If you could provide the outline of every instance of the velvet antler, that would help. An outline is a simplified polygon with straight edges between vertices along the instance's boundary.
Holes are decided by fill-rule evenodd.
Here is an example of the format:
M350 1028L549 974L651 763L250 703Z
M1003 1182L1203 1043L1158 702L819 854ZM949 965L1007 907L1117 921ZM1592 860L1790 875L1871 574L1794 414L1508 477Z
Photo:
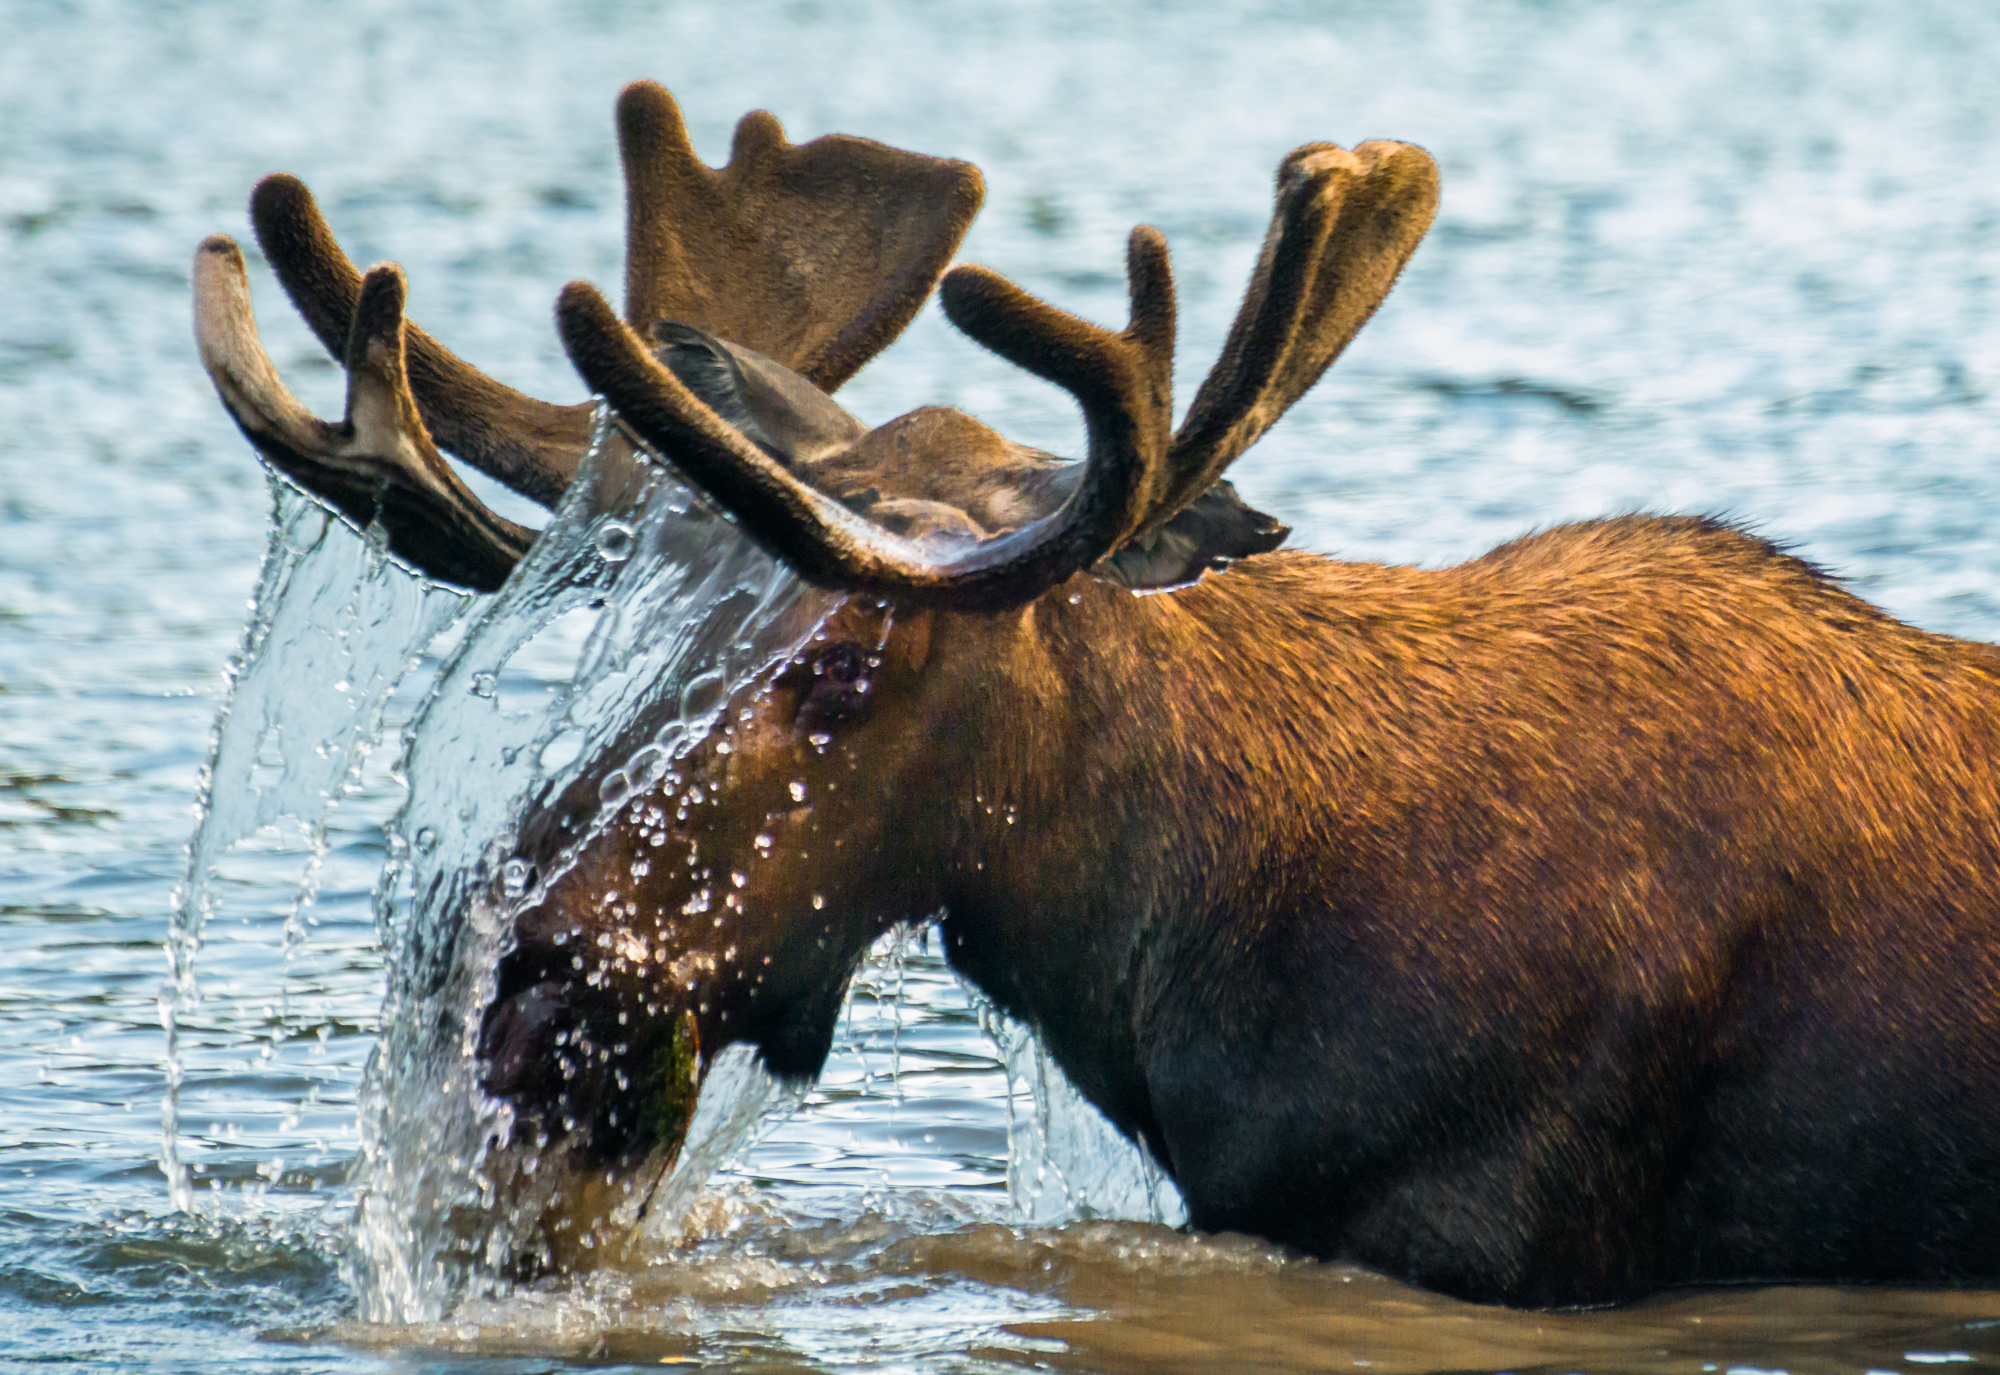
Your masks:
M620 94L618 124L628 189L627 321L645 337L658 320L675 320L754 349L832 393L899 334L920 309L967 230L983 199L983 178L969 163L915 154L859 138L833 134L793 147L775 118L762 110L746 116L737 126L729 164L713 170L697 159L672 95L654 82L637 82Z
M404 281L395 266L377 266L357 283L355 305L341 349L349 379L345 421L335 426L314 418L285 388L257 336L242 250L219 234L203 241L194 263L196 334L201 357L226 408L246 436L277 470L297 480L362 527L380 526L391 551L433 577L481 591L495 590L531 544L535 533L491 513L464 486L436 449L418 413L406 366L407 335L414 332L403 320Z
M562 407L525 395L482 374L412 323L406 329L411 391L427 428L438 445L527 497L551 508L566 488L591 438L593 419L590 403ZM251 217L258 241L284 289L328 352L341 359L360 295L362 276L340 247L306 186L294 177L277 173L258 183L251 200Z
M892 340L918 312L979 208L984 186L975 167L835 135L793 148L772 116L756 112L740 122L730 165L712 170L696 159L674 99L659 85L640 81L620 95L618 120L628 199L627 318L645 334L661 319L687 323L770 356L830 392ZM410 386L423 421L438 445L532 499L551 507L567 486L592 434L590 405L558 406L524 395L480 373L413 324L406 330ZM259 183L250 207L259 242L285 290L330 353L341 358L360 292L361 275L341 249L305 185L280 173Z
M1279 167L1275 214L1248 291L1220 356L1174 439L1169 462L1175 477L1144 528L1156 530L1208 490L1227 468L1312 387L1382 302L1434 217L1438 201L1438 170L1428 153L1414 145L1372 140L1350 152L1331 144L1307 145L1292 152Z
M1166 245L1156 230L1135 230L1130 246L1131 324L1115 334L1048 306L985 268L961 265L944 276L940 299L955 325L1008 360L1071 391L1083 409L1090 449L1081 478L1055 511L1023 526L947 552L880 528L806 483L654 360L588 285L572 283L558 307L559 330L577 368L631 426L737 517L751 535L815 583L938 607L991 609L1028 600L1084 568L1134 587L1172 587L1231 560L1276 547L1285 527L1240 502L1220 476L1321 374L1383 299L1435 213L1436 167L1420 148L1371 142L1352 154L1328 144L1299 149L1280 168L1277 212L1255 276L1217 367L1202 388L1178 436L1169 441L1174 308ZM739 147L766 137L750 121Z
M945 279L944 306L961 327L1023 366L1071 390L1083 406L1090 450L1081 481L1054 512L1007 533L954 548L892 534L802 481L714 411L653 358L592 287L580 282L566 288L558 307L558 329L579 372L634 430L670 457L682 473L735 515L746 531L814 584L948 609L993 609L1027 601L1089 566L1132 534L1164 486L1174 314L1164 242L1154 230L1134 233L1128 262L1133 309L1129 329L1115 334L1048 307L985 269L958 268Z

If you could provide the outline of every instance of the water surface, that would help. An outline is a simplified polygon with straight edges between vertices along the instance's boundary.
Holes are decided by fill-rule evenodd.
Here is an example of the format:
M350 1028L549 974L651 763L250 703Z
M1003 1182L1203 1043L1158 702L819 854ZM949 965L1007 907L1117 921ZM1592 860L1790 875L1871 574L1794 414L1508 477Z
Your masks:
M1007 1196L1008 1082L966 996L929 951L871 967L815 1097L721 1182L688 1249L630 1276L514 1295L421 1327L360 1327L338 1264L359 1077L376 1034L384 978L369 898L400 792L380 751L318 835L280 823L231 854L197 963L203 1002L183 1024L182 1134L200 1212L175 1214L160 1162L162 942L219 696L264 549L271 502L254 460L215 402L189 345L186 263L203 234L242 231L248 188L272 169L305 177L356 259L405 265L415 319L503 381L562 402L581 398L547 321L563 280L618 281L621 219L610 108L619 85L647 75L677 92L703 154L718 162L741 112L771 107L796 139L839 129L980 164L990 196L964 251L1072 310L1120 319L1122 238L1140 220L1168 232L1183 297L1179 392L1191 396L1230 319L1268 215L1271 170L1299 142L1394 137L1427 145L1444 168L1444 210L1398 290L1331 375L1232 475L1306 547L1348 557L1445 564L1532 527L1628 509L1726 511L1798 547L1907 620L1960 635L2000 637L2000 294L2000 117L1992 100L2000 11L1977 0L1326 4L730 4L432 5L0 2L0 1050L0 1362L106 1370L543 1369L569 1361L826 1369L1911 1369L2000 1359L2000 1296L1828 1290L1672 1295L1610 1314L1519 1315L1473 1309L1238 1240L1110 1220L1030 1228ZM871 422L928 401L962 406L1024 441L1073 452L1081 431L1067 398L984 355L930 311L842 397ZM340 379L259 267L253 277L272 354L303 399L332 414ZM571 667L581 634L522 671L519 692L548 691Z

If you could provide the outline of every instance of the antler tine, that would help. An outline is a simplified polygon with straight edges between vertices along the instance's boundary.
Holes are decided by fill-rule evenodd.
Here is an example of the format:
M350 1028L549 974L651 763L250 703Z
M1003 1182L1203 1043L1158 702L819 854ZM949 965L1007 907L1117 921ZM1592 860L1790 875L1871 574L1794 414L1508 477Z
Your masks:
M1083 406L1092 442L1084 477L1063 505L1043 519L974 546L955 557L941 557L935 547L887 532L801 481L714 413L663 367L588 283L571 283L558 302L558 327L571 358L591 389L603 394L624 420L737 519L747 533L810 581L830 589L871 593L921 605L960 610L996 610L1028 601L1095 562L1130 535L1151 505L1163 476L1171 386L1172 293L1163 240L1152 230L1135 231L1130 258L1134 320L1117 335L1055 310L982 268L957 268L944 280L944 306L961 328L1017 362L1071 389Z
M954 268L944 280L940 299L951 322L971 337L1013 363L1073 393L1083 411L1088 435L1088 476L1073 499L1095 540L1109 539L1092 559L1124 542L1156 506L1170 476L1165 461L1172 407L1171 380L1175 324L1174 292L1165 239L1155 228L1135 228L1127 245L1131 316L1127 330L1115 334L1046 304L990 270L972 264Z
M983 181L975 167L837 134L792 147L775 117L756 111L740 121L728 166L713 170L698 160L672 95L654 82L637 82L619 96L618 124L628 195L627 321L644 335L661 319L686 323L767 355L831 393L899 334L920 309L984 199Z
M594 420L590 404L560 406L532 398L483 375L412 323L404 332L410 388L429 431L439 445L527 497L551 508L566 488L591 440ZM362 277L339 246L307 187L295 177L277 173L260 181L251 199L251 216L260 245L288 295L330 354L342 358L361 293Z
M466 489L433 445L424 427L406 372L403 275L392 264L375 267L357 285L355 306L341 350L348 372L346 419L339 426L320 421L296 401L284 386L257 336L243 255L236 242L218 234L202 242L194 263L196 338L203 362L227 410L272 466L364 528L379 525L392 552L433 578L482 591L496 590L533 541L535 533L493 514Z
M1372 140L1350 152L1330 144L1308 145L1292 152L1279 167L1276 211L1256 271L1220 358L1200 389L1171 448L1172 483L1145 528L1156 529L1208 489L1226 468L1311 388L1384 299L1434 217L1438 201L1438 173L1428 153L1414 145Z

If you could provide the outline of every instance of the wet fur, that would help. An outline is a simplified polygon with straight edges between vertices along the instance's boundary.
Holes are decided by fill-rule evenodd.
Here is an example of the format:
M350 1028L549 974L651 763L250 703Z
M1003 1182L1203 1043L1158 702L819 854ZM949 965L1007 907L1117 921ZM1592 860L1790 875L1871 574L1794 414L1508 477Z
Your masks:
M1174 597L1043 602L1026 637L1024 683L976 786L1020 818L974 842L986 869L946 893L945 943L955 966L1034 1026L1087 1096L1148 1145L1181 1185L1197 1227L1248 1231L1470 1298L1534 1304L1602 1302L1677 1283L1756 1279L1961 1281L2000 1274L2000 1043L1995 1026L2000 652L1904 627L1768 544L1713 521L1632 518L1550 530L1439 573L1268 555Z
M1713 520L1630 517L1553 529L1437 572L1265 554L1177 593L1141 597L1085 576L1012 613L891 616L856 598L829 625L829 639L885 644L871 712L810 749L797 665L742 697L756 704L727 757L700 751L682 769L711 799L652 848L635 821L606 831L523 925L501 992L565 978L572 1004L608 1028L620 1007L658 1016L675 991L620 961L568 974L572 952L630 932L703 959L701 1046L749 1040L781 1074L816 1074L854 961L888 924L937 912L952 965L1037 1032L1078 1088L1176 1178L1197 1228L1246 1231L1471 1299L1540 1305L1608 1302L1674 1284L1754 1280L1962 1282L2000 1277L2000 936L1999 651L1904 627L1774 546ZM677 853L749 878L724 928L675 917L696 879ZM639 855L658 857L627 918L601 915ZM650 1145L613 1132L596 1152L608 1161ZM792 808L781 788L808 777L813 805ZM777 836L768 858L750 858L752 830Z

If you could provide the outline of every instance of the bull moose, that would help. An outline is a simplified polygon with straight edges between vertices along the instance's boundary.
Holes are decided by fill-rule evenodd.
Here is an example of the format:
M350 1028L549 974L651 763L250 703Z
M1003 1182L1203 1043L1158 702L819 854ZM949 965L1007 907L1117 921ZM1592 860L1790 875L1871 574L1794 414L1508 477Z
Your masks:
M1238 499L1223 472L1315 382L1384 298L1436 211L1435 164L1409 144L1306 145L1281 163L1273 224L1219 361L1172 429L1173 287L1161 234L1132 233L1129 323L1116 333L1053 309L980 266L946 267L983 196L975 168L841 136L790 146L770 115L748 115L721 170L698 161L670 96L643 82L617 108L629 203L625 317L575 282L555 311L570 359L618 420L604 463L670 466L801 579L840 596L799 653L737 685L721 723L603 826L590 770L523 818L516 858L530 869L480 1043L487 1091L512 1105L545 1169L529 1266L572 1266L676 1155L700 1078L724 1046L748 1042L780 1076L815 1075L858 956L892 924L936 915L951 965L1035 1032L1082 1093L1172 1175L1198 1228L1239 1230L1475 1300L1543 1306L1614 1301L1668 1285L1759 1280L1961 1283L2000 1278L2000 651L1904 626L1773 544L1713 518L1629 516L1552 528L1436 571L1341 561L1278 548L1288 531ZM196 255L196 333L222 402L266 460L435 580L496 588L536 536L482 507L439 455L440 447L544 504L566 490L592 437L592 408L536 402L481 375L403 318L399 270L351 266L300 182L275 175L255 190L252 221L279 281L350 379L346 421L318 422L287 394L256 338L240 250L218 235ZM934 406L869 430L828 396L911 320L936 284L949 319L983 345L1075 395L1088 456L1064 462Z

